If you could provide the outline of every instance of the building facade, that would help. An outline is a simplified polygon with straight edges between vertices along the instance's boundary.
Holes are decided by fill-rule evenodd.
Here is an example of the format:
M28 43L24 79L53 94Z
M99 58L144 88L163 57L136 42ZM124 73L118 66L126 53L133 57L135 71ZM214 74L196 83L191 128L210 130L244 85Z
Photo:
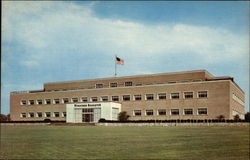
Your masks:
M215 77L205 70L197 70L195 71L189 71L169 73L133 76L106 78L86 80L73 81L49 83L44 83L44 90L11 92L10 97L10 111L11 119L16 121L53 119L54 120L66 120L67 115L66 104L93 103L114 102L121 104L121 111L126 111L130 116L129 120L146 120L187 119L215 119L222 114L227 119L233 119L234 115L239 115L243 120L244 116L244 93L240 87L235 83L232 77Z

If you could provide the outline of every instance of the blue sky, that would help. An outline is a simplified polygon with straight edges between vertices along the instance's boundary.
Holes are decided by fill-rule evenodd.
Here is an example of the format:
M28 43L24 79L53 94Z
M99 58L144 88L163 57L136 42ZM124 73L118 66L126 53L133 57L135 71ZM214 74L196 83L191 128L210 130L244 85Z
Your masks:
M234 76L236 83L246 92L246 111L249 111L249 2L180 2L160 1L156 2L142 1L133 2L129 1L106 1L102 2L94 1L84 2L78 1L74 2L70 1L61 2L57 1L34 2L3 1L2 28L2 56L1 63L2 67L1 96L1 112L5 114L9 113L9 92L19 90L27 90L42 89L45 82L50 82L108 77L114 77L114 55L116 54L125 60L125 66L118 66L118 76L171 72L190 70L206 69L215 76Z

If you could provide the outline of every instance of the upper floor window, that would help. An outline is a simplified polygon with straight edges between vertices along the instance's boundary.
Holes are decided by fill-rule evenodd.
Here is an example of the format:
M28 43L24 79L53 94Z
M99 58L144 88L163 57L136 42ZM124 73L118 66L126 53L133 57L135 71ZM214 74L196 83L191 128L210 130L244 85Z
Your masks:
M179 115L179 109L171 109L171 115Z
M146 94L146 100L154 100L154 95L152 94Z
M134 95L134 100L139 101L137 100L141 100L141 95Z
M29 105L34 105L34 103L35 105L34 100L29 100Z
M130 95L123 95L123 101L130 101Z
M113 82L114 83L110 83L110 87L117 87L117 83Z
M179 93L171 93L171 99L179 99Z
M193 98L193 92L184 92L184 98L187 99Z
M94 102L98 101L98 98L96 97L91 97L91 101Z
M45 99L45 104L51 104L51 100L49 99Z
M207 96L207 91L199 91L198 94L198 98L206 98Z
M41 105L42 104L42 100L40 99L41 100L37 100L37 104Z
M125 81L125 86L132 86L132 82L130 81L126 82Z
M96 88L103 88L103 84L96 84Z
M159 93L158 95L158 99L166 99L166 93Z
M207 108L198 108L198 115L207 115Z
M26 105L27 103L27 101L25 100L21 100L21 105Z
M193 109L184 109L184 115L193 115Z
M141 116L141 110L134 110L134 116Z
M88 97L82 97L82 102L87 102L88 101Z
M54 104L59 104L60 102L60 100L58 99L54 99Z
M158 109L158 115L166 115L166 109Z
M63 103L69 103L69 99L67 98L63 98Z
M78 98L74 97L76 98L72 98L72 102L74 103L78 102Z
M152 116L153 114L153 110L152 109L150 110L146 110L146 115L148 116Z
M108 96L102 96L101 99L103 101L108 101Z
M119 96L112 96L112 101L119 101Z

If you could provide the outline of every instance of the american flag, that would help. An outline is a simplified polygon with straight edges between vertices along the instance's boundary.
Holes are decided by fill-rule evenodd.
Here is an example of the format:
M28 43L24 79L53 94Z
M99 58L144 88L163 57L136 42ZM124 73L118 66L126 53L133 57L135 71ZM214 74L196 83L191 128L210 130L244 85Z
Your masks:
M124 60L118 57L116 57L116 64L124 65Z

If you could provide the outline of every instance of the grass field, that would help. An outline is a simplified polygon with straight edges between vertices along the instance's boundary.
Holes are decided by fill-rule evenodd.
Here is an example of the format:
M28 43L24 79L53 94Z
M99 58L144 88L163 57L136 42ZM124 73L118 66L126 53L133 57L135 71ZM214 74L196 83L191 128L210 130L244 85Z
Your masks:
M77 126L1 126L1 159L152 159L209 160L249 160L249 127L125 127Z

